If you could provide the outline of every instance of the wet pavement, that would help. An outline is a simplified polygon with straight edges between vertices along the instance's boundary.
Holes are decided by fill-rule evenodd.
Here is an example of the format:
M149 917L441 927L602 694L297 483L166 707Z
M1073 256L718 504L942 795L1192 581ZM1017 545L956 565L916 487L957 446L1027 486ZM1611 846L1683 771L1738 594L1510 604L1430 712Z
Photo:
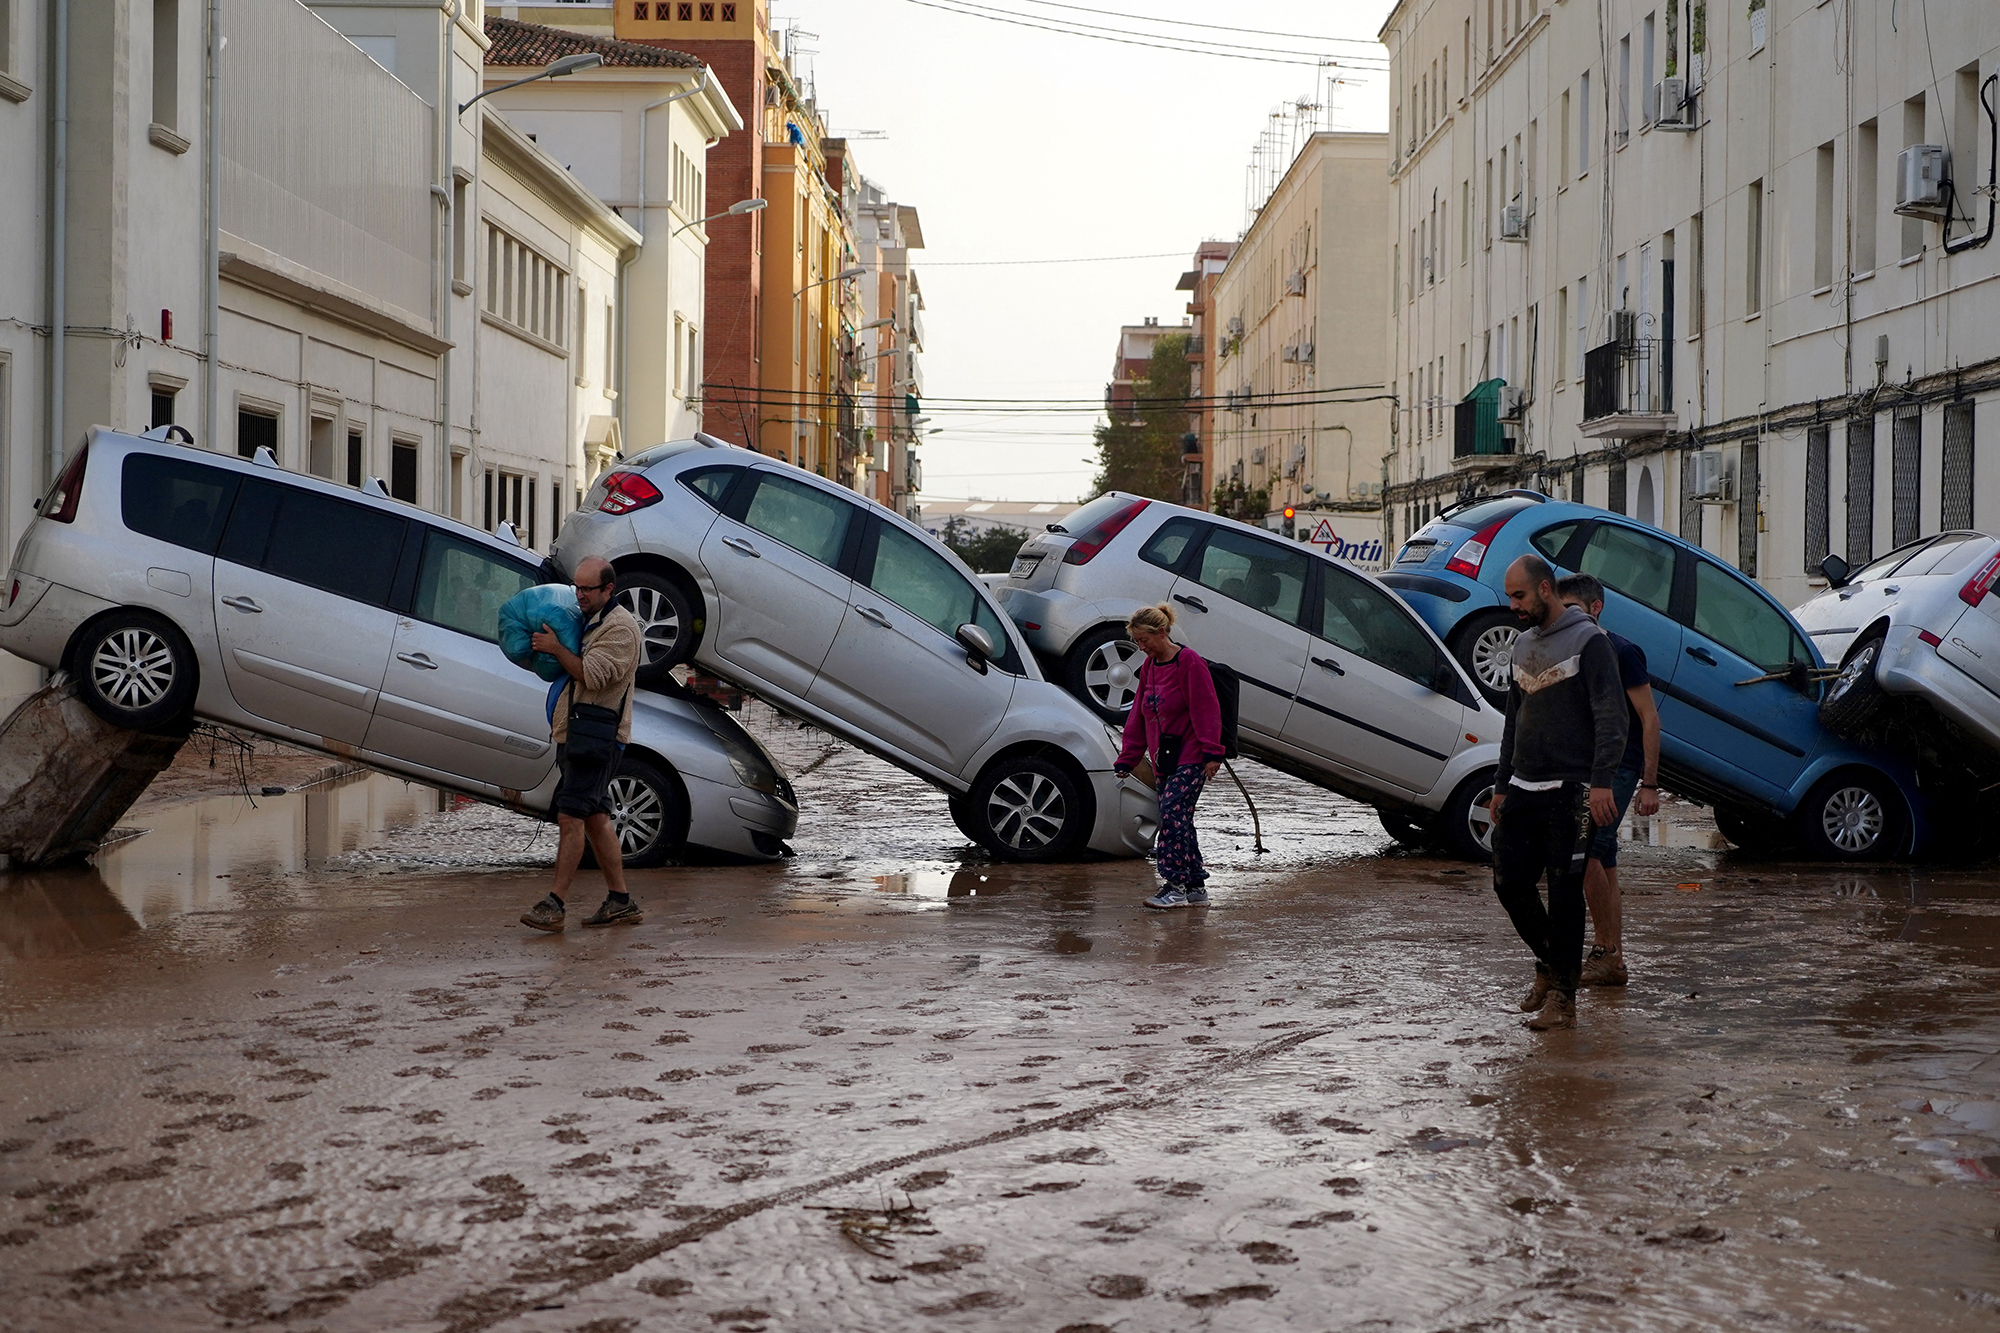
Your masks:
M1201 826L1216 878L1208 911L1147 913L1143 862L1033 868L989 865L953 831L940 796L891 769L752 707L751 723L795 773L805 812L794 861L635 874L642 926L537 936L513 920L545 887L552 832L379 777L273 798L216 797L135 814L151 831L103 853L94 869L0 878L0 1320L5 1329L1007 1330L1270 1329L2000 1329L2000 887L1990 869L1847 871L1720 852L1698 818L1665 819L1626 851L1629 990L1586 993L1575 1033L1526 1034L1511 1006L1530 972L1480 869L1393 848L1369 812L1244 763L1268 851L1256 853L1244 801L1225 780L1204 798Z

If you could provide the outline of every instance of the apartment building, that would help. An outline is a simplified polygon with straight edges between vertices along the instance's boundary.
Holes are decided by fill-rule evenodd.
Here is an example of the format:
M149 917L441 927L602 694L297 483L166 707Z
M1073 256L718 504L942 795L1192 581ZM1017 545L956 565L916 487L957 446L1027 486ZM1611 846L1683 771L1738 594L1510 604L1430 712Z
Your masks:
M865 271L857 286L861 301L855 328L853 352L857 391L864 410L867 463L855 479L856 488L886 507L914 518L922 482L920 418L923 389L921 366L924 339L923 294L911 253L925 246L918 209L891 200L879 185L862 177L854 217L857 263Z
M1186 356L1190 364L1189 432L1184 440L1181 503L1197 508L1210 508L1212 487L1209 473L1215 420L1216 370L1219 364L1215 333L1210 320L1216 283L1237 246L1234 242L1202 241L1193 255L1193 267L1182 274L1175 289L1190 293L1186 308L1191 330Z
M2000 250L1987 245L1992 208L1994 72L2000 69L2000 7L1935 5L1917 16L1887 0L1773 0L1719 7L1683 0L1404 0L1381 29L1393 63L1393 374L1400 399L1384 535L1392 544L1456 499L1519 484L1608 507L1699 543L1759 578L1788 604L1809 596L1829 551L1855 562L1946 527L2000 526L2000 473L1974 447L2000 385Z
M1387 320L1391 247L1388 137L1378 133L1312 132L1261 205L1215 282L1207 312L1219 399L1214 419L1211 497L1217 507L1282 529L1284 510L1292 509L1295 535L1307 537L1324 521L1344 547L1380 528L1383 459L1392 442L1393 401L1389 377Z

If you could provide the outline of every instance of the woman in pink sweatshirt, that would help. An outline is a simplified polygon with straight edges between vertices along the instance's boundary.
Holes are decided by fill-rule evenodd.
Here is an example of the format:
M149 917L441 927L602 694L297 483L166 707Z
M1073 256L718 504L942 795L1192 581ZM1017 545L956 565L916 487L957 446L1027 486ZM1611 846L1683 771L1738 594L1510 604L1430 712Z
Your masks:
M1221 736L1221 711L1207 663L1192 649L1175 643L1169 635L1176 616L1170 605L1139 608L1126 625L1127 636L1147 655L1139 670L1137 693L1126 723L1122 749L1114 768L1122 775L1131 772L1141 759L1150 756L1157 776L1161 823L1156 844L1156 865L1165 883L1144 905L1162 910L1208 904L1205 871L1193 822L1194 809L1205 782L1214 776L1225 754Z

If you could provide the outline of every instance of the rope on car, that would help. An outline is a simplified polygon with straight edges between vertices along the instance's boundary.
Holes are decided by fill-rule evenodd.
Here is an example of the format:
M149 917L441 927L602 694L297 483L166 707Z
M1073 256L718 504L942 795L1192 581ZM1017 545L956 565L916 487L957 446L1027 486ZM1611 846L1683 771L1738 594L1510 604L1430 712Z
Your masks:
M1223 766L1239 790L1250 812L1253 823L1254 850L1258 854L1264 854L1269 850L1263 845L1261 837L1261 823L1256 807L1247 790L1229 762L1225 759Z

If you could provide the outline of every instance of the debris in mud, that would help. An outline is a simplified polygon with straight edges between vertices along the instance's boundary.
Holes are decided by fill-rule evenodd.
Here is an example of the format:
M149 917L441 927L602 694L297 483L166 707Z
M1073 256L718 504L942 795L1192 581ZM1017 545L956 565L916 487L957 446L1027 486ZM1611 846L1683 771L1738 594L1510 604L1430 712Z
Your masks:
M1677 1228L1664 1236L1646 1236L1644 1243L1659 1246L1680 1247L1718 1243L1726 1239L1727 1233L1701 1222Z
M891 1205L876 1209L808 1205L809 1210L826 1213L847 1239L865 1252L880 1258L892 1257L898 1237L937 1235L926 1213L909 1201L906 1194L906 1201L902 1206Z
M1197 1309L1208 1308L1247 1299L1267 1300L1276 1294L1276 1288L1265 1284L1242 1284L1219 1289L1211 1292L1186 1295L1180 1298L1183 1303Z
M1085 1286L1092 1294L1104 1299L1131 1300L1143 1297L1148 1292L1148 1285L1144 1278L1136 1275L1116 1274L1094 1276Z

